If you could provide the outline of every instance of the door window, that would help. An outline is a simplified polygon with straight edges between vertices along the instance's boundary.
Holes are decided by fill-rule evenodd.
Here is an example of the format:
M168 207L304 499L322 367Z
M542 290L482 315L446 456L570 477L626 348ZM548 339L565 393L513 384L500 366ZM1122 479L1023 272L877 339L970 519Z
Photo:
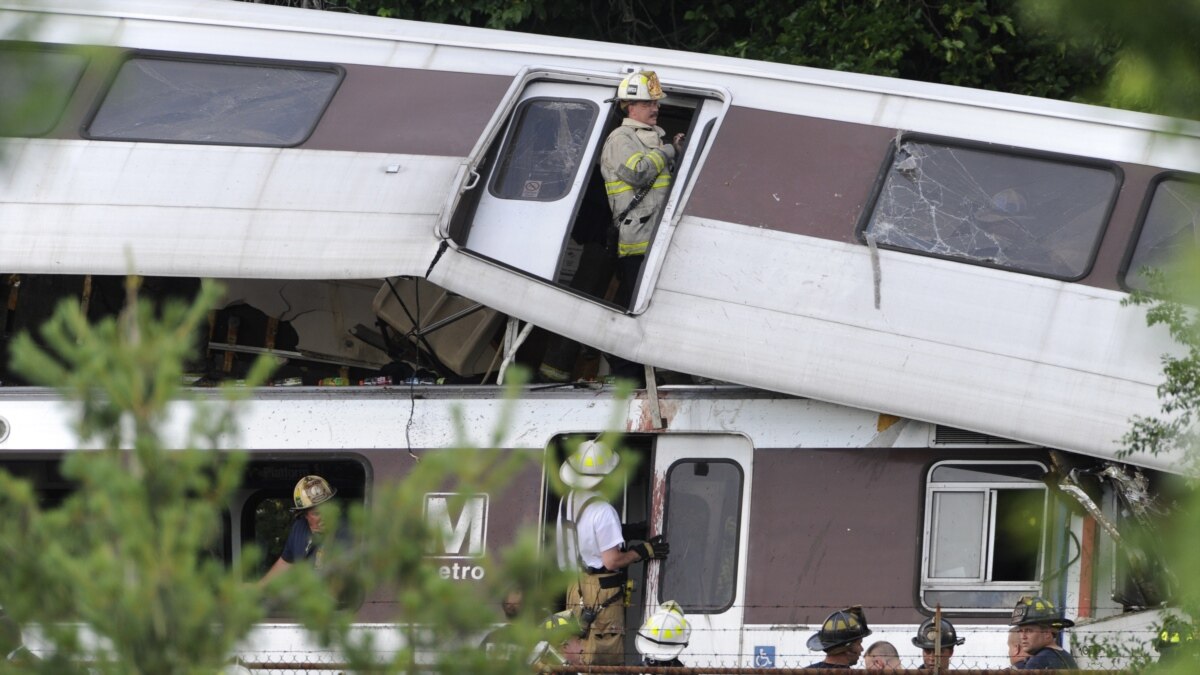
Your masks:
M671 546L671 555L662 567L660 597L665 600L676 600L687 613L719 613L729 608L735 598L737 577L739 530L741 515L743 472L735 462L703 459L688 459L677 462L668 469L666 482L665 531Z
M591 130L599 111L595 104L586 100L535 99L523 102L517 112L513 130L502 151L490 188L493 195L500 198L540 201L554 201L568 195L584 156Z

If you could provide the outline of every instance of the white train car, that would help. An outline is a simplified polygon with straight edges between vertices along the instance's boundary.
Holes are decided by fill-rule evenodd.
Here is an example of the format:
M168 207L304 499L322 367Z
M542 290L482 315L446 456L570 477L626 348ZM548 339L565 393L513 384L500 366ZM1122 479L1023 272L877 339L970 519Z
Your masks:
M682 661L693 666L802 667L823 657L804 646L828 613L852 604L863 604L875 640L890 640L908 667L920 665L920 650L910 644L918 626L938 605L966 639L951 663L956 668L1007 667L1007 623L1017 597L1030 593L1052 598L1092 636L1150 643L1156 613L1126 611L1157 604L1152 578L1135 575L1098 521L1128 531L1130 495L1117 479L1095 480L1100 470L1136 476L1132 467L911 420L739 387L666 386L654 402L641 395L622 402L610 389L532 390L516 401L501 447L543 457L498 494L474 494L460 513L447 510L444 493L426 495L456 535L428 561L457 583L481 586L488 581L488 557L499 555L521 527L553 531L557 506L543 466L555 473L565 439L595 436L615 424L638 463L619 506L625 522L643 521L672 542L670 558L630 569L636 589L626 622L636 626L663 601L673 598L683 606L694 630ZM259 390L242 408L236 433L250 460L221 535L220 556L235 565L247 544L268 551L262 572L280 547L293 483L303 475L326 476L343 500L369 502L378 489L406 475L418 456L455 448L456 409L479 444L486 444L506 405L497 387L416 386L377 388L288 388ZM58 461L75 448L69 407L47 391L9 386L0 390L0 468L28 478L46 500L59 499L73 488L58 475ZM248 638L239 656L266 669L336 667L340 656L319 646L291 617L272 617ZM359 629L383 635L382 649L401 644L394 596L382 590L367 595L355 611ZM1071 508L1050 489L1072 467L1098 506L1094 520ZM177 427L165 437L183 439L191 404L178 403L172 414ZM1153 489L1167 476L1147 470ZM1113 660L1092 660L1092 667L1114 667ZM630 663L637 663L631 636L627 645Z
M639 363L1097 456L1112 456L1132 414L1155 414L1160 355L1173 347L1164 332L1146 329L1143 311L1120 304L1141 269L1194 233L1197 193L1187 174L1200 168L1198 126L1140 114L988 92L712 56L211 0L49 0L35 4L0 2L0 30L22 32L0 51L8 91L43 91L50 110L5 129L0 184L0 270L12 274L143 275L321 281L417 276L508 315ZM661 124L690 137L631 304L616 307L601 290L572 288L571 269L587 225L608 216L586 199L601 141L617 114L606 100L622 75L634 68L655 69L667 87ZM1133 460L1166 468L1172 457Z

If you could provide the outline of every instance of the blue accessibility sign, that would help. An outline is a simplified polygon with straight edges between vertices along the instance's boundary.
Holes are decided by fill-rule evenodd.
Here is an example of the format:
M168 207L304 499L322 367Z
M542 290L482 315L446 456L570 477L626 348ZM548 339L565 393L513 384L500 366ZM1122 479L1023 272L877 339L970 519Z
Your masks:
M754 646L754 663L753 667L758 668L775 668L775 646Z

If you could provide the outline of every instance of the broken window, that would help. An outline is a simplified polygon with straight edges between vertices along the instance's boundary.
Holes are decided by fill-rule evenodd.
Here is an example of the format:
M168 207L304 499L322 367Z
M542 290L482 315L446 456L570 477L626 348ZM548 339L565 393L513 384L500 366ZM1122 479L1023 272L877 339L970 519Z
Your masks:
M1076 279L1085 275L1090 268L1120 182L1120 174L1114 167L1005 151L973 148L910 138L906 138L893 153L864 234L884 246L1062 279Z
M1124 275L1123 282L1129 288L1147 290L1147 282L1141 271L1147 268L1161 268L1187 248L1200 246L1200 176L1180 174L1164 174L1155 182L1148 206L1145 210L1136 244Z
M1046 469L1036 462L993 463L973 462L944 462L934 466L927 481L921 589L923 606L931 609L940 604L945 609L976 612L1008 612L1021 595L1039 592L1042 565L1047 499L1045 487L1039 478Z
M343 78L342 70L332 67L307 67L257 63L237 63L138 56L125 61L86 131L90 137L101 139L288 147L299 144L309 136Z
M719 613L729 608L735 598L743 474L737 463L716 460L682 460L669 467L666 482L665 531L671 543L671 565L662 566L660 596L661 600L674 599L689 613Z
M540 201L555 201L568 194L580 166L593 125L598 115L598 107L592 101L582 100L531 99L522 103L516 115L516 121L499 159L490 190L495 198Z
M32 44L10 43L0 47L0 119L0 136L35 137L48 133L55 127L87 64L87 58L79 54L57 51Z

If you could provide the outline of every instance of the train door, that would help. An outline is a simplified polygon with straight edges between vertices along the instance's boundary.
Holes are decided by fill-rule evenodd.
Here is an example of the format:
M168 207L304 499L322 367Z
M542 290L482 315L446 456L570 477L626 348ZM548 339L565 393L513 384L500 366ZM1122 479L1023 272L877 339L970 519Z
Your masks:
M753 447L748 439L739 435L670 434L656 437L653 459L650 532L665 534L670 546L670 556L664 561L653 561L646 571L645 615L629 620L635 627L661 603L672 599L682 607L692 628L689 644L680 657L686 666L741 666L745 660L742 642L747 546Z
M523 92L496 157L480 180L478 204L465 241L466 248L537 277L555 280L580 192L601 141L600 137L613 105L604 100L611 95L605 88L581 83L541 81L531 84Z
M520 272L603 301L607 282L590 289L572 283L586 241L604 241L611 219L598 164L605 137L621 120L621 113L610 99L621 76L540 70L528 72L515 83L509 104L498 112L489 132L480 142L462 176L462 188L447 209L448 219L439 225L439 234L463 249ZM727 106L727 95L712 89L668 84L658 120L670 138L676 131L688 134L689 142L675 170L672 191L652 243L639 288L646 287L657 275L656 247L666 248L671 220L711 138L715 120ZM648 293L634 295L645 305Z

